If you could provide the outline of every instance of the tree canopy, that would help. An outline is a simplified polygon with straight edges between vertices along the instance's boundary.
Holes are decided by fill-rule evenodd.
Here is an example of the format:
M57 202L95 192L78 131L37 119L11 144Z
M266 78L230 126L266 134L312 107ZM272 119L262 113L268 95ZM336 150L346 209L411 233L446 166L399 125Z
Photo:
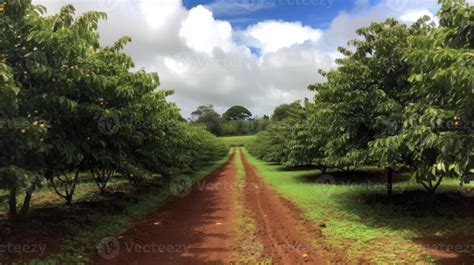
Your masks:
M0 95L0 187L9 191L10 219L16 220L26 215L33 193L38 182L47 181L68 204L72 204L75 188L83 173L90 173L102 193L111 177L118 174L128 179L132 185L137 185L144 179L157 175L168 180L174 175L194 169L201 164L224 155L225 145L201 128L195 128L182 121L177 107L166 99L173 91L158 90L159 78L157 73L150 73L142 69L134 70L135 65L130 57L122 51L125 45L133 40L125 36L109 46L100 46L97 29L100 19L106 19L106 14L101 12L88 12L76 17L73 5L63 6L57 15L45 16L45 8L27 1L8 1L4 6L0 27L2 37L0 45L0 77L2 84ZM21 211L17 211L17 194L24 191L24 201Z
M473 8L463 0L441 0L442 7L438 13L441 22L437 25L426 16L410 26L401 23L394 19L389 19L382 23L373 23L368 27L357 30L359 38L349 42L349 48L338 48L344 57L335 60L339 67L328 72L318 71L327 81L310 85L309 89L315 92L314 103L309 104L302 110L304 118L292 119L290 104L276 107L269 130L259 133L253 150L259 157L289 165L313 164L322 168L337 168L344 169L366 165L386 166L389 180L391 173L405 167L411 170L419 183L433 193L445 177L462 178L473 168L473 127L474 101L472 88L473 50L474 46L472 20L474 16ZM279 146L278 152L273 151L275 145Z
M213 105L204 105L199 107L191 113L193 123L202 125L210 132L218 136L224 136L247 135L254 134L266 128L269 122L268 118L262 117L264 118L257 117L251 118L252 114L245 107L239 106L234 106L228 109L222 116L214 110Z
M245 107L236 105L229 108L222 116L225 120L246 120L252 117L252 113L247 109Z

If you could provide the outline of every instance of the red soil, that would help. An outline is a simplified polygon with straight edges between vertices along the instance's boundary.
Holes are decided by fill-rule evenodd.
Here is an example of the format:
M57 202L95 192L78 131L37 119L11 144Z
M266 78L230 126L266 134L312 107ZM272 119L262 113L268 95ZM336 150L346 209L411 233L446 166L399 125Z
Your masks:
M230 264L235 261L237 251L242 243L238 241L235 220L238 216L234 208L237 189L231 188L236 186L236 176L235 159L233 155L230 160L204 180L193 186L191 193L186 197L173 199L160 209L143 220L136 222L126 234L118 238L112 238L107 241L110 251L96 256L93 264L138 264L142 265L151 264ZM328 264L327 260L319 253L314 250L311 244L311 237L320 236L320 231L310 227L308 222L304 222L300 211L288 201L284 200L273 190L264 183L242 153L242 159L245 169L247 183L244 196L244 204L253 214L257 224L257 239L264 244L263 261L272 261L272 264ZM248 253L239 253L244 255Z
M94 264L143 264L229 264L232 260L237 238L233 222L235 214L233 209L234 201L233 190L213 185L217 183L227 185L234 183L236 174L235 159L234 155L230 160L200 183L194 185L190 194L186 197L173 199L157 212L151 214L146 218L134 224L127 234L120 238L112 240L120 244L120 251L107 253L106 258L99 255L94 259ZM203 188L203 182L207 188Z
M256 187L246 189L245 204L252 211L257 224L257 232L264 245L264 256L272 260L273 264L328 264L328 260L315 250L311 243L311 238L317 237L321 236L321 232L312 227L308 222L304 222L304 218L299 210L290 202L282 198L272 189L266 185L258 175L255 168L248 162L244 153L240 150L245 170L247 187Z

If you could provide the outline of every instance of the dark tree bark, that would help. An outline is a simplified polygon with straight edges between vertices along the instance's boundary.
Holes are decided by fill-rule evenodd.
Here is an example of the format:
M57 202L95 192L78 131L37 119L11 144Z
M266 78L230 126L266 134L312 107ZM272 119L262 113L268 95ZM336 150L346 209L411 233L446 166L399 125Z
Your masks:
M17 198L18 190L16 187L12 188L10 188L9 201L9 218L11 222L15 223L20 221L26 219L28 214L32 197L32 194L36 188L36 179L35 182L31 184L31 186L26 190L24 200L23 198L23 203L19 212L18 213L17 202Z
M60 175L56 176L57 180L58 178L59 183L54 182L54 177L50 179L50 183L51 183L57 195L58 195L66 200L66 205L70 206L72 203L73 198L76 186L78 182L80 170L76 170L74 177L71 178L66 174L65 173L62 179ZM64 193L61 193L59 189L58 184L64 187Z
M31 201L33 192L36 188L37 182L36 184L37 178L34 183L32 183L30 187L28 189L25 194L25 197L23 201L23 204L19 213L19 215L21 219L25 219L27 217L30 206Z
M10 221L15 222L18 220L17 207L16 205L17 201L16 197L17 195L17 187L11 187L9 193L9 217Z

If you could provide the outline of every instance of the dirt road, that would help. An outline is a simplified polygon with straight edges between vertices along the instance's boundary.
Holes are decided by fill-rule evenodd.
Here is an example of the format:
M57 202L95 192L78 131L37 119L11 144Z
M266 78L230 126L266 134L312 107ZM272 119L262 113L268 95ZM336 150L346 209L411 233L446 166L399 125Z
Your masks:
M236 250L240 248L246 242L239 242L236 221L238 214L235 208L236 192L243 192L244 207L250 210L257 225L257 237L264 246L264 257L274 264L326 264L325 259L314 250L309 242L311 235L319 232L310 229L302 223L302 217L299 211L289 202L283 199L273 190L264 183L242 153L242 161L244 165L246 175L247 187L259 187L240 189L236 188L236 160L234 155L222 166L202 181L194 185L190 194L181 198L177 197L171 200L164 206L144 219L133 224L131 229L123 236L111 239L105 244L111 248L94 258L94 264L138 264L142 265L153 264L230 264L239 258Z
M128 233L119 239L120 245L120 251L98 256L95 260L94 264L119 264L130 265L135 264L139 265L156 264L229 264L233 258L233 247L237 245L233 221L234 216L233 203L233 190L220 188L217 184L226 185L233 183L236 174L235 161L234 155L226 163L198 184L194 185L190 194L182 198L173 199L158 211L149 215L146 219L135 223Z
M299 210L288 201L282 198L261 179L256 170L248 161L244 153L240 150L242 160L245 170L247 185L258 188L252 189L246 189L246 204L252 211L257 224L258 234L264 246L264 255L272 260L273 264L328 264L327 260L313 249L310 238L315 236L319 236L320 232L315 229L309 224L303 222L304 219Z

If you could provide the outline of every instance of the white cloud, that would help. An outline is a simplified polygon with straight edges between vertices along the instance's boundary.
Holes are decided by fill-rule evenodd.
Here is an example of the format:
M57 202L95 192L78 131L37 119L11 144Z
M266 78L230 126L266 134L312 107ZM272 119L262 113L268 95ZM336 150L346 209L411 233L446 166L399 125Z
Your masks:
M217 0L205 6L205 7L212 11L214 14L222 16L233 16L247 14L255 12L264 9L270 8L275 6L275 3L273 1L257 0L245 0L247 1L239 0Z
M183 38L187 46L197 51L211 54L214 48L220 48L226 51L230 51L235 46L232 40L232 28L229 22L215 20L213 16L212 12L200 5L189 11L187 18L182 22L180 31L179 32L179 36Z
M435 18L435 15L427 9L422 9L420 10L416 10L410 11L406 13L399 17L400 20L406 22L412 23L417 21L419 19L424 16L428 16L432 19Z
M230 106L237 104L246 106L255 114L270 114L277 105L306 97L311 97L314 93L307 90L308 84L324 80L317 73L318 68L328 69L334 67L334 59L340 56L336 51L337 46L345 45L347 41L356 37L355 30L360 27L367 26L373 21L382 21L388 17L394 17L410 20L426 10L433 12L433 6L411 5L409 10L397 11L383 3L374 7L358 8L349 12L342 12L332 20L328 29L323 30L303 25L299 22L273 21L260 21L243 30L233 30L229 21L216 20L213 11L217 12L217 5L210 7L199 6L188 10L181 4L181 0L162 0L158 2L154 0L110 0L106 1L62 0L33 0L50 8L50 14L56 12L61 5L71 3L76 6L77 14L91 10L107 11L109 19L100 23L101 42L108 45L123 35L129 35L133 40L124 51L132 56L138 67L143 67L150 71L156 71L160 74L161 88L177 91L170 99L176 102L183 110L183 115L187 117L198 105L213 104L220 113ZM259 48L262 52L258 55L250 53L250 47ZM368 2L364 0L357 0L362 5ZM250 5L245 11L254 12ZM245 6L234 7L234 11ZM224 8L224 1L219 5ZM230 3L238 4L237 0Z
M154 28L161 27L165 26L175 15L179 13L179 12L182 7L182 0L139 0L135 2L138 3L141 11L145 17L149 25Z
M282 48L288 48L295 44L302 44L308 41L315 42L321 39L322 31L318 29L314 29L308 26L304 26L299 22L294 22L274 21L268 21L260 22L247 28L243 33L244 42L250 46L258 48L262 50L263 54L271 52L275 52Z

